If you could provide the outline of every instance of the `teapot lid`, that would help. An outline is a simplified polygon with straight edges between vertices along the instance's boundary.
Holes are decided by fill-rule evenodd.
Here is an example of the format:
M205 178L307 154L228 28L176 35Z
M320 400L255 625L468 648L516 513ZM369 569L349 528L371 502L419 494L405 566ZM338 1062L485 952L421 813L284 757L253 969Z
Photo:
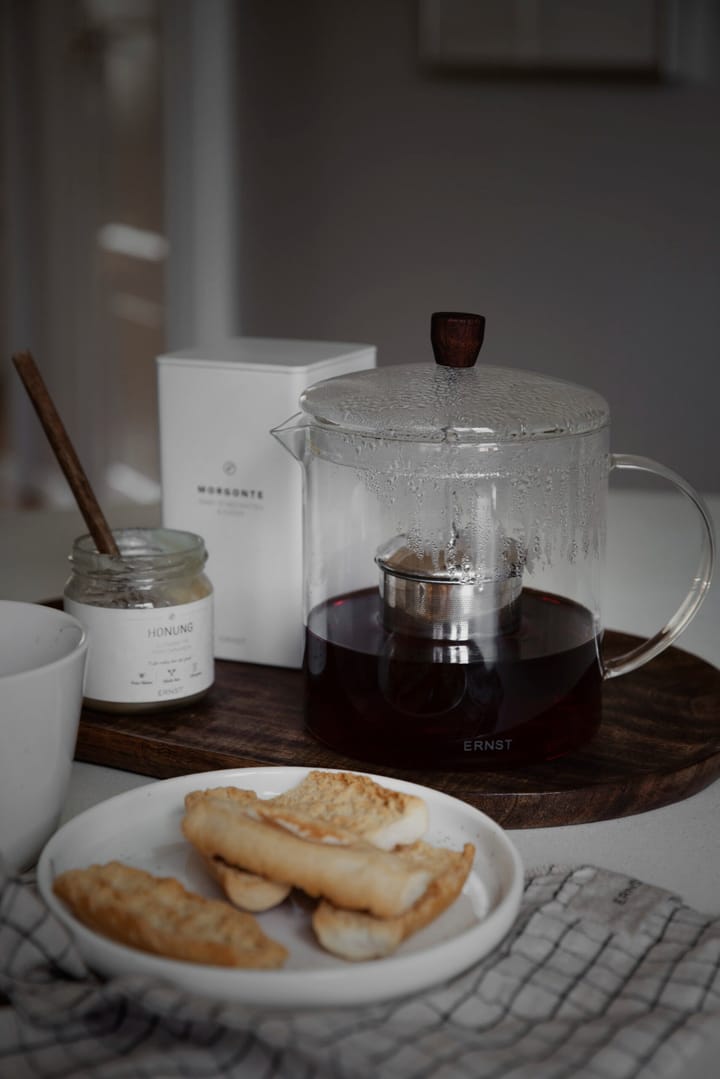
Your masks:
M436 364L401 364L333 377L310 386L300 397L300 408L320 426L367 438L425 442L477 443L523 441L586 433L604 427L609 421L609 406L600 394L573 383L529 371L474 363L483 341L485 320L482 316L456 312L438 312L432 315L431 336Z

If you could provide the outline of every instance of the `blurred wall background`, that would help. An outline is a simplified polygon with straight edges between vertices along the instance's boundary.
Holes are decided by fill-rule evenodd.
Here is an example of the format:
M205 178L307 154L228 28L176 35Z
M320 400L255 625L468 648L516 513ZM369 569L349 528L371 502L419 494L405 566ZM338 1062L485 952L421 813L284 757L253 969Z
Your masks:
M0 370L0 428L4 433L4 456L0 457L0 493L11 505L62 504L72 498L9 359L14 351L31 349L99 498L147 501L157 497L157 412L153 362L165 339L165 276L167 265L162 17L159 0L0 0L0 98L3 136L0 163L0 250L2 254L3 360Z
M593 386L607 396L614 416L614 449L657 457L706 491L720 491L720 447L716 415L720 392L720 152L719 5L712 0L683 0L683 68L669 77L560 77L436 69L420 55L418 0L302 0L2 0L3 86L2 206L4 361L0 382L5 498L43 501L63 498L35 419L9 371L11 350L33 348L101 497L140 500L158 497L154 359L157 352L233 333L373 342L381 364L429 358L429 313L440 308L478 310L488 317L484 361L531 368Z
M429 358L429 315L434 309L466 309L487 315L484 361L531 368L591 385L607 396L612 407L615 449L655 456L706 489L720 490L720 87L716 82L489 78L431 73L418 61L417 3L310 3L252 5L238 28L238 98L242 107L240 226L244 332L345 338L377 342L381 363Z

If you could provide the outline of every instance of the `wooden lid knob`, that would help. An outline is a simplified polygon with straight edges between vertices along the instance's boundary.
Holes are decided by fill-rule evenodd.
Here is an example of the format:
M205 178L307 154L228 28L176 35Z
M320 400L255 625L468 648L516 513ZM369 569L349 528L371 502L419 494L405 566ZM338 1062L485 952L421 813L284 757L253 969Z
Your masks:
M483 342L485 325L485 318L478 314L454 312L434 312L431 318L431 339L435 360L439 365L462 368L474 366Z

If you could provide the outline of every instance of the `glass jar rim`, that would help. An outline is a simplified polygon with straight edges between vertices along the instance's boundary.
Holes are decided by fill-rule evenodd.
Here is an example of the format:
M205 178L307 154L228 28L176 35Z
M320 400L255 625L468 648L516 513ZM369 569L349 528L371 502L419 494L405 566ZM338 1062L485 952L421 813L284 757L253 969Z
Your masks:
M90 534L83 534L75 539L69 559L77 568L79 572L113 577L146 573L151 575L159 573L166 574L182 571L189 572L205 564L207 556L203 537L189 531L157 527L134 527L111 530L120 552L120 559L98 551L94 540Z

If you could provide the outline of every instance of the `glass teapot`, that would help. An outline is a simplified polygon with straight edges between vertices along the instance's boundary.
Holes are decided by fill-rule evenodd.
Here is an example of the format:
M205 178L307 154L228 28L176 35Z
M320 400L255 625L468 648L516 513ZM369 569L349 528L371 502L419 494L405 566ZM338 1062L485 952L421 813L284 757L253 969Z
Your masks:
M710 584L714 546L711 521L701 498L681 477L647 458L609 453L609 405L596 391L535 373L475 363L483 340L485 319L472 313L438 312L431 317L431 338L436 361L367 370L318 382L302 393L299 413L271 433L302 463L304 475L304 574L306 726L320 741L353 758L382 765L459 769L492 768L551 759L576 749L591 739L600 724L603 680L631 671L669 646L695 614ZM630 652L610 660L602 655L602 599L608 479L611 469L637 469L660 474L692 500L703 522L701 562L687 597L662 630Z

